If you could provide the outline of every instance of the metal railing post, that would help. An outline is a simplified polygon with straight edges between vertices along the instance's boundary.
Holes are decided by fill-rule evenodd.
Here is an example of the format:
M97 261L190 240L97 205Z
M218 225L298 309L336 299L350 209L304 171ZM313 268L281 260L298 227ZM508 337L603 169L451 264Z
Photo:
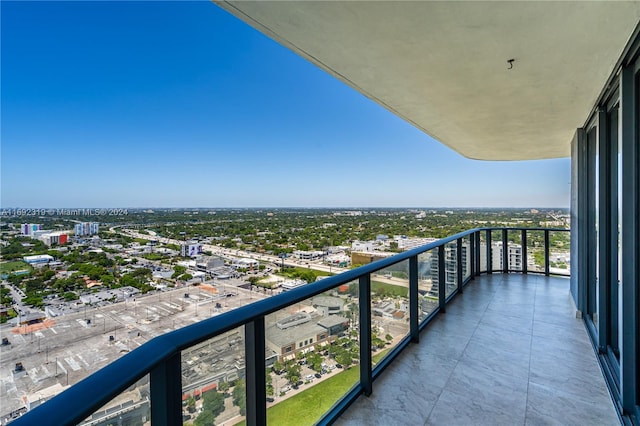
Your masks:
M181 397L182 393L181 372L181 353L178 352L165 362L161 363L150 372L150 389L151 419L154 425L169 426L182 423L182 402Z
M370 396L372 392L372 367L371 344L371 282L370 273L359 277L359 312L360 334L360 381L363 391L366 396Z
M522 229L521 232L521 238L522 260L522 272L523 274L527 274L527 260L528 262L527 255L527 233L526 229Z
M459 293L463 293L463 283L464 279L463 274L463 262L462 255L463 251L462 248L462 244L463 240L461 238L456 241L456 257L457 263L456 268L457 288Z
M419 309L418 286L418 256L412 256L409 260L409 309L410 333L412 342L417 343L419 342Z
M477 274L477 270L478 270L476 262L477 258L476 253L476 234L474 233L469 236L469 249L468 256L470 256L470 277L475 277Z
M446 305L446 285L445 278L446 280L445 265L445 244L438 246L438 286L439 308L441 313L446 313L445 303Z
M486 231L486 270L487 274L492 274L493 270L492 255L492 246L491 248L492 241L492 237L491 230L489 229L487 230Z
M245 324L245 342L246 364L246 423L249 425L266 425L266 378L265 355L265 326L264 317L259 317Z
M507 273L509 272L509 254L508 237L508 233L507 229L502 229L502 272L506 274Z
M549 230L545 228L544 233L544 274L547 276L551 275L550 274L550 268L549 261L550 255L549 250L550 252L549 245Z

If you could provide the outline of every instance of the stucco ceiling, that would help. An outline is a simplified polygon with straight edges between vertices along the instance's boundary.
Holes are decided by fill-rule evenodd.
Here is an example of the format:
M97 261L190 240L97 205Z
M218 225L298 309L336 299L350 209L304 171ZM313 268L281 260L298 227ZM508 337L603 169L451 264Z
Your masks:
M285 46L293 50L360 92L466 157L491 160L514 160L564 157L570 155L570 142L576 128L582 126L640 18L640 2L465 1L215 1L218 5Z

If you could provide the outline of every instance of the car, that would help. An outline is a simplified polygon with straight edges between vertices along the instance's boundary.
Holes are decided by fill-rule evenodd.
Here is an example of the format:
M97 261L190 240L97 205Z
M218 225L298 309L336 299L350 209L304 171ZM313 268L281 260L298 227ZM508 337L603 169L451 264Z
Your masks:
M340 364L336 364L335 367L340 369L344 367Z
M274 402L275 400L275 399L271 397L267 397L266 400L268 402Z
M315 373L314 377L315 376L316 378L320 378L323 376L319 373Z
M300 387L296 384L295 384L291 387L295 390L296 390Z
M305 379L309 381L313 380L314 379L314 375L312 374L310 374L306 376Z
M296 385L299 386L303 385L304 382L301 380L299 380Z

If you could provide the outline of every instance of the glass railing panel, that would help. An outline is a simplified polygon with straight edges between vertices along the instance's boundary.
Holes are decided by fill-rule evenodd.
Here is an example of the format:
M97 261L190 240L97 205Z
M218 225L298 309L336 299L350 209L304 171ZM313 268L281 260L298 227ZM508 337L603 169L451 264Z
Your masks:
M275 425L313 425L359 381L359 285L356 280L269 315L265 319L266 373L267 423Z
M244 327L239 327L184 350L181 355L182 393L182 411L184 424L204 425L219 424L241 420L246 413L245 378L245 342Z
M145 375L143 378L99 409L95 411L92 415L79 424L83 426L104 425L120 425L127 426L150 425L151 421L149 375Z
M479 272L487 272L487 248L486 231L479 231L479 237L480 243L478 248L479 250L479 260L480 258Z
M550 256L549 258L550 274L570 275L570 233L563 231L549 231L549 248Z
M536 231L527 230L527 268L529 272L544 272L544 231Z
M418 310L420 323L424 322L429 316L433 312L437 309L439 304L438 289L438 275L437 248L418 255L418 282L419 304Z
M444 250L445 282L445 298L449 297L457 288L457 271L458 263L457 242L452 242L444 245Z
M388 354L409 332L409 260L404 260L371 275L371 327L372 331L371 342L372 362L374 366Z
M462 240L462 254L463 276L463 280L468 279L471 275L471 264L473 256L471 252L471 248L470 237L463 237Z
M523 259L522 234L521 230L512 230L507 232L508 238L507 236L508 245L507 249L508 263L508 267L509 271L522 271Z
M501 230L492 230L491 233L491 263L492 271L498 272L502 271L503 267L503 257L504 253L503 249L502 232Z

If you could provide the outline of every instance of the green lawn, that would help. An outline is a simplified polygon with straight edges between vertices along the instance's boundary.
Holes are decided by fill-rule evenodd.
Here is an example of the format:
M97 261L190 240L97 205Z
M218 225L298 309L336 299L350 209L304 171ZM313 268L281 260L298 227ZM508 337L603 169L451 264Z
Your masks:
M359 381L359 366L355 366L350 369L341 372L271 407L267 411L267 420L269 424L288 426L311 425L317 422L321 416L325 413L350 389ZM246 425L244 421L238 425Z
M17 315L16 311L12 308L10 308L7 313L7 316L3 317L0 317L0 324L4 324L6 322L10 319L16 317Z
M396 285L374 281L372 279L371 285L372 293L382 294L386 296L394 296L407 298L408 294L408 288L403 286Z
M22 261L10 261L8 262L0 263L0 274L7 274L11 273L15 271L24 270L30 270L33 268L26 263Z
M271 407L267 411L267 423L286 426L311 425L317 422L321 416L325 413L359 381L359 366L357 365L329 378ZM372 360L374 364L378 362L388 353L390 349L386 349L373 356ZM244 421L238 425L246 425Z
M280 273L280 275L284 275L293 279L297 274L302 273L309 271L313 271L316 276L332 276L336 274L330 272L317 270L304 267L285 267Z
M374 366L391 350L391 348L387 348L372 356L372 363Z

